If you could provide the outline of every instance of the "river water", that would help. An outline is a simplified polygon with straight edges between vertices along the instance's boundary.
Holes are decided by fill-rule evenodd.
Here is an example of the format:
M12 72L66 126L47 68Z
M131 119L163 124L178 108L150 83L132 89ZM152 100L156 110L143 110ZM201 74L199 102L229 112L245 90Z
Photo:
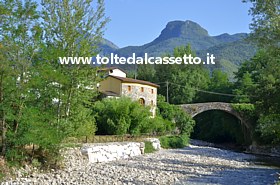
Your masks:
M278 180L280 183L280 158L263 155L250 154L243 152L241 148L231 147L228 148L226 145L219 145L198 140L191 140L192 145L204 148L204 149L219 150L219 152L213 152L216 154L212 156L213 155L204 154L209 157L209 162L211 157L216 157L223 158L228 160L225 164L230 161L238 161L242 163L238 164L237 162L235 167L227 167L223 168L217 174L213 175L191 178L189 178L176 184L181 185L181 184L194 185L224 185L222 184L229 185L229 184L236 185L245 185L249 184L256 185L274 185ZM219 153L220 152L224 153L225 155L221 157ZM223 162L218 162L218 165L225 165L221 163ZM245 165L242 167L240 166Z
M250 160L253 162L257 165L261 165L266 166L278 168L280 169L280 158L278 157L273 157L262 155L253 155L257 158Z

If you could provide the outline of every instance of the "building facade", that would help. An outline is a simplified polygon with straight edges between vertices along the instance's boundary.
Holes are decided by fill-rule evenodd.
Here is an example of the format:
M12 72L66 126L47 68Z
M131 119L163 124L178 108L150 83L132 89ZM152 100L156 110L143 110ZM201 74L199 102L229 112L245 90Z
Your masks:
M99 91L105 95L107 97L119 97L123 96L130 97L132 100L137 101L144 106L149 106L153 117L154 117L156 113L157 93L157 88L160 87L156 84L146 81L129 78L124 77L124 72L123 71L118 69L117 68L115 69L109 69L107 70L112 70L110 74L109 75L105 77L103 81L100 82ZM117 72L113 73L117 69L118 71L118 73L122 75L119 76L115 75L111 75L112 74L117 74ZM123 73L119 72L122 71Z

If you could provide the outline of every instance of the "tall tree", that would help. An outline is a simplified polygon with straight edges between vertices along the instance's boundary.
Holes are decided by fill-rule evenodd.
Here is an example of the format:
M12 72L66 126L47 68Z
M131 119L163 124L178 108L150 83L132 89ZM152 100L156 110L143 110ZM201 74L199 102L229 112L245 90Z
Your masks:
M248 95L248 100L256 104L257 114L259 118L258 123L259 131L266 140L268 142L274 141L278 143L280 142L279 128L280 120L280 103L279 105L280 99L279 93L280 89L280 49L279 45L280 41L280 0L247 0L244 2L251 2L253 6L250 11L250 12L253 17L253 21L251 25L252 32L251 35L251 40L255 42L260 46L260 50L251 60L244 63L237 73L238 87L235 92L242 92Z
M225 94L231 94L232 92L232 84L229 80L227 73L226 73L221 70L215 69L212 73L212 74L210 78L208 87L208 91L220 93ZM231 102L232 98L231 96L223 95L219 94L215 94L206 92L199 92L196 97L196 101L199 102Z
M148 64L142 64L137 66L137 79L148 81L154 82L155 81L155 77L156 71L154 65Z
M6 133L9 132L15 139L17 136L20 122L26 109L26 105L33 97L28 94L29 89L30 69L32 61L39 46L39 39L38 35L40 35L39 21L39 17L36 4L30 0L23 1L15 0L13 1L5 0L0 2L0 20L1 18L0 27L1 59L0 82L0 91L1 96L0 101L0 118L2 125L2 154L5 155L6 151L7 140Z
M8 159L14 160L23 155L25 145L34 144L38 146L41 151L48 150L48 154L57 152L56 148L63 137L72 136L78 136L92 134L95 130L95 124L91 108L94 96L97 94L95 68L91 66L72 65L64 66L59 64L58 57L70 56L89 57L94 56L98 51L97 45L101 38L103 33L103 29L107 21L104 15L104 1L98 0L96 9L93 1L82 0L72 1L54 1L50 0L43 1L42 8L37 8L37 3L31 0L0 0L0 114L0 129L2 145L2 155L6 155Z
M243 0L243 2L251 2L253 6L250 10L250 14L254 17L253 18L251 25L251 29L252 31L251 36L252 40L256 41L259 45L263 47L267 47L267 46L279 48L280 28L280 1L278 0Z
M85 130L83 129L78 129L84 125L88 125L90 131L94 132L94 120L91 114L92 99L97 93L96 82L96 68L89 65L63 65L59 64L58 59L60 57L90 57L96 55L98 51L97 46L103 36L104 27L108 20L104 14L104 0L97 0L97 8L94 8L94 1L82 0L73 1L69 0L59 1L47 0L42 3L43 9L43 18L44 38L46 41L46 46L43 50L43 56L52 66L56 70L62 75L54 79L58 99L56 103L57 121L58 127L64 128L64 133L75 134L77 130Z

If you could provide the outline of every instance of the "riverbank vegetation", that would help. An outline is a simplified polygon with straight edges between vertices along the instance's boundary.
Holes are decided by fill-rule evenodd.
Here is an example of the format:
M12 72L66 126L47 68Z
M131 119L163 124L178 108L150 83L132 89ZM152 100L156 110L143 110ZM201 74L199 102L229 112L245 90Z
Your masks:
M174 136L163 136L159 138L160 142L162 148L169 149L174 148L172 149L178 148L182 148L186 147L189 143L189 136L184 134L180 135Z
M120 98L114 98L104 99L96 102L93 108L94 116L97 125L97 129L96 134L101 135L120 135L129 134L133 135L148 134L153 133L157 136L157 133L169 133L184 134L188 135L191 133L194 122L190 116L181 109L179 107L169 104L164 101L164 97L159 96L157 104L158 104L158 109L157 114L153 119L151 116L150 107L145 107L136 102L124 97Z
M39 8L36 1L29 0L23 1L16 1L2 0L0 4L0 95L0 111L1 155L9 164L22 165L30 163L36 160L47 168L53 168L57 163L60 144L64 138L95 134L96 126L92 111L94 99L98 94L95 87L98 82L96 75L96 69L83 65L72 66L60 65L57 57L70 56L93 56L98 53L97 45L102 38L104 27L108 21L104 14L104 0L99 0L95 3L83 0L58 2L50 0L43 1Z

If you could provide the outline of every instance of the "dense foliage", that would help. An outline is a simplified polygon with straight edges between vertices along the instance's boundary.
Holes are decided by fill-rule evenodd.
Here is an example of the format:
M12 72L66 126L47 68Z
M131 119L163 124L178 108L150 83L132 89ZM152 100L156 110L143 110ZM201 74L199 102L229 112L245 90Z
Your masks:
M187 136L190 136L190 134L193 130L193 127L195 123L191 116L186 113L182 108L176 105L173 105L166 102L164 96L160 95L158 95L158 104L157 102L158 109L158 113L163 119L168 121L171 123L173 123L178 130L180 132L177 134L183 134Z
M92 100L98 94L95 88L98 81L95 74L96 69L88 67L60 65L57 57L78 56L94 56L98 51L96 46L100 40L107 20L104 16L104 2L100 0L96 3L84 0L56 2L47 0L42 2L41 7L38 8L37 2L31 0L21 1L0 0L0 111L1 155L13 162L27 162L27 160L39 157L40 162L49 163L55 162L59 144L66 137L77 137L94 134L96 128L95 121L92 115Z
M168 149L173 148L182 148L188 145L189 139L189 137L185 135L181 135L177 136L163 136L159 138L160 142L162 148Z
M256 108L256 114L258 119L257 130L262 137L260 142L265 143L271 143L280 144L279 126L280 124L280 96L279 92L280 88L280 51L279 44L280 40L279 31L279 23L280 19L279 15L280 11L280 2L277 0L246 0L246 2L252 2L253 6L251 9L251 14L253 17L253 23L251 24L252 30L250 37L251 40L259 45L260 49L254 57L244 63L236 74L237 83L237 87L235 91L238 94L243 94L247 96L240 99L240 102L247 102L255 104Z
M201 65L188 65L183 64L179 65L155 65L155 80L162 83L159 89L159 93L166 96L167 101L173 104L182 104L190 102L194 99L197 92L196 89L205 89L207 86L209 78L209 74L208 70ZM194 58L196 55L190 45L178 47L174 49L173 56L178 57L182 57L191 54Z
M136 135L142 133L162 132L166 131L166 126L165 124L151 118L151 114L148 107L143 106L137 102L133 101L128 98L118 98L120 99L113 98L108 99L104 99L96 103L94 107L95 116L97 124L97 134L119 135L127 134L131 134Z
M156 117L152 118L148 107L144 107L137 102L133 101L128 98L118 98L104 99L96 103L93 109L95 114L95 118L97 123L97 134L119 135L128 134L137 135L141 134L160 133L160 134L173 132L177 129L178 134L184 134L189 136L193 126L194 122L191 117L187 114L180 108L176 106L166 103L160 95L158 102L158 113Z

